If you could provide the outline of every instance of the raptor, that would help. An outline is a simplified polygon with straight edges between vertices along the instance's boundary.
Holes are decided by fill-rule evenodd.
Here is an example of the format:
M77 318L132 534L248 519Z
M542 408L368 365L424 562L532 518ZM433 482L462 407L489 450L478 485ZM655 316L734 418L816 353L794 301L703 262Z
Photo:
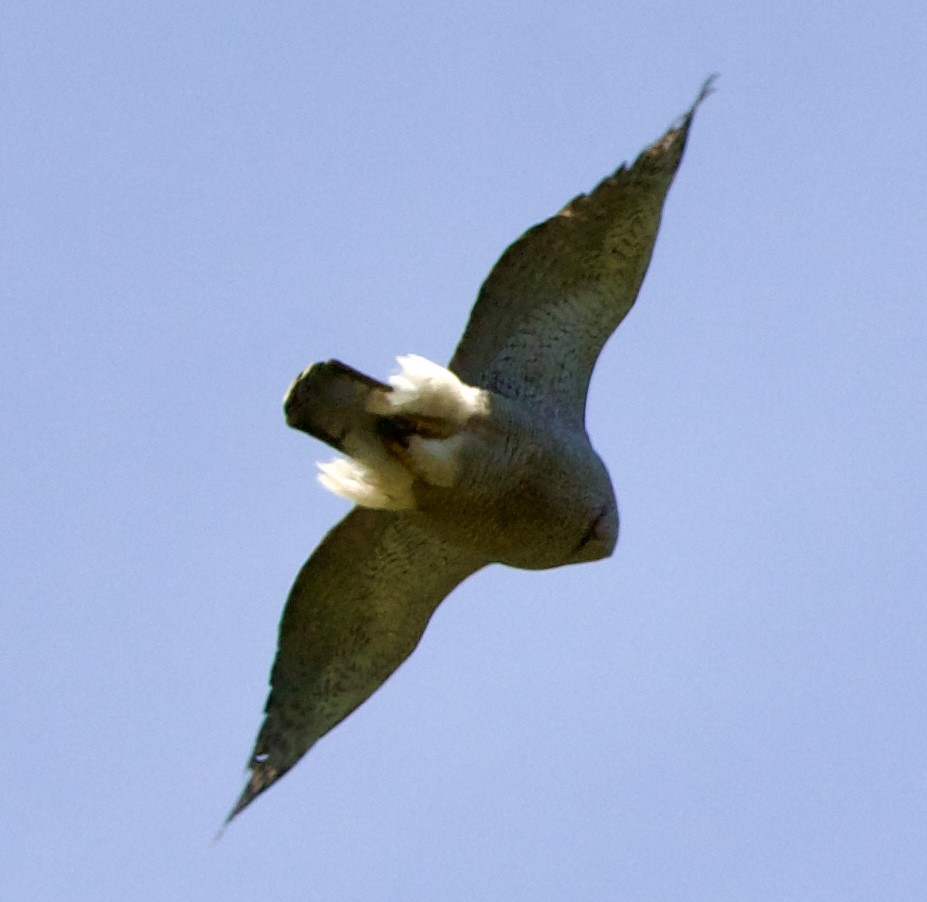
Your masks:
M622 167L546 221L530 229L504 252L481 288L457 350L446 368L414 355L398 358L399 372L383 383L334 360L313 365L297 377L283 401L287 422L345 455L320 466L323 485L356 505L326 536L299 572L284 609L264 717L249 764L250 777L228 820L289 771L313 744L368 699L414 650L438 604L464 579L491 562L535 570L601 559L611 555L618 537L618 511L608 471L590 443L585 427L585 403L590 376L602 347L633 306L651 258L666 194L679 166L696 109L713 87L709 78L688 112L629 166Z

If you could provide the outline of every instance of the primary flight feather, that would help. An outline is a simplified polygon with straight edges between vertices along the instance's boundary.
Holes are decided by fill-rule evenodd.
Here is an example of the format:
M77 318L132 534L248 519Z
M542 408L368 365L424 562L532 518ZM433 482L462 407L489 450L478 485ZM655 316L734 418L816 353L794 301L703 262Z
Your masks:
M321 465L320 482L357 505L326 537L299 572L284 609L265 716L249 763L250 777L228 821L290 769L314 743L367 699L413 651L437 605L465 578L490 562L537 570L604 558L612 553L618 536L618 511L608 473L590 444L583 421L590 375L602 346L633 305L651 257L665 197L681 160L695 109L711 90L710 78L687 113L629 167L624 166L551 218L529 230L505 251L481 288L462 339L447 369L415 355L398 358L400 371L384 384L335 361L313 365L296 378L284 401L287 423L334 447L345 456Z

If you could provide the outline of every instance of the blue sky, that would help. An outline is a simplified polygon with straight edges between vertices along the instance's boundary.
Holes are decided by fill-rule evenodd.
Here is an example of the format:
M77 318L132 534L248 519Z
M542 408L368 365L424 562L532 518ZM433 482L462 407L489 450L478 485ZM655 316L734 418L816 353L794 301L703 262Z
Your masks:
M927 416L927 153L927 20L914 3L495 3L74 4L11 1L1 14L0 468L0 623L5 801L0 877L6 898L34 900L741 900L783 902L922 899L927 880ZM480 282L506 244L655 139L717 70L720 89L699 112L639 303L603 352L592 385L587 426L615 481L623 521L619 549L609 561L541 574L489 568L464 583L438 611L418 651L387 685L213 843L211 838L238 793L261 713L282 604L298 566L347 506L315 484L314 463L327 449L284 426L279 399L305 364L334 356L381 378L409 351L445 362L455 346Z

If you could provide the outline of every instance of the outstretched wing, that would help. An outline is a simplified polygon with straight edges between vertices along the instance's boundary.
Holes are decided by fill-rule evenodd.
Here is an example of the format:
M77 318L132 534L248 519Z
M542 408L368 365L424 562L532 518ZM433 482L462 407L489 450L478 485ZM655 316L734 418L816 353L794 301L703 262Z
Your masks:
M249 765L251 772L249 780L228 821L290 769L319 738L366 700L413 651L437 605L456 585L484 564L441 542L406 514L357 507L333 528L303 567L292 588L281 621L278 650L271 674L271 690L265 708L265 716Z
M555 216L529 230L505 251L482 287L450 367L463 381L536 405L571 422L583 424L586 394L591 373L602 346L633 305L651 258L665 197L681 160L694 111L711 90L712 79L707 80L691 109L666 134L641 154L630 168L623 166L587 195L579 195Z

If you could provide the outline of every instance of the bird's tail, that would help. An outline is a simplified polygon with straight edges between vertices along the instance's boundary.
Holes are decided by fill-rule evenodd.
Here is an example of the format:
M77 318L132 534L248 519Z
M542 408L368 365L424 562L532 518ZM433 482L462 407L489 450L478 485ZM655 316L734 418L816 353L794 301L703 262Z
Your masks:
M307 433L344 453L353 454L357 449L357 442L374 431L377 417L366 408L375 394L386 395L391 391L390 386L369 377L338 361L332 360L313 365L297 376L284 397L284 409L287 425Z
M463 384L452 372L419 356L411 355L398 358L400 372L390 377L389 385L379 382L335 360L313 365L295 380L283 401L288 425L318 438L348 456L320 465L320 480L326 488L364 507L401 510L416 507L412 489L416 478L438 486L451 486L456 476L463 430L471 417L489 410L485 391Z

